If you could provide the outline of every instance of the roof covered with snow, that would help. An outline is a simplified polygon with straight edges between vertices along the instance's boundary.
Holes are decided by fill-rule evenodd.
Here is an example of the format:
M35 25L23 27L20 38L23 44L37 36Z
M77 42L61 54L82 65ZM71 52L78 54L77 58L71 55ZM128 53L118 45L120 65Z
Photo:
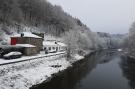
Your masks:
M19 48L23 46L11 45L0 45L0 48L5 49L15 48Z
M36 47L36 46L29 44L16 44L16 46L27 47Z
M41 37L36 35L31 33L32 32L23 32L21 33L25 35L22 37L28 37L39 38L43 38ZM17 34L13 36L11 37L21 37L21 34Z
M63 46L67 46L65 43L59 42L58 41L58 45Z
M57 44L53 41L44 41L43 44L45 47L46 45L53 46L57 46Z
M62 38L61 37L57 37L50 35L46 34L48 35L45 34L44 36L44 40L47 41L62 41Z
M45 47L46 45L53 46L59 46L57 45L61 46L65 46L63 47L67 46L65 43L53 41L44 41L43 44Z

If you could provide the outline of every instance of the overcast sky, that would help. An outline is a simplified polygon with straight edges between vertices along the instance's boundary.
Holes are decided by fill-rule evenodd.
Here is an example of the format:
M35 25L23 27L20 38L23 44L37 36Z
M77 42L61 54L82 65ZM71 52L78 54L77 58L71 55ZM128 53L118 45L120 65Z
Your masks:
M49 1L53 4L56 4L62 6L63 9L71 15L75 17L77 17L84 23L89 27L90 27L92 31L108 32L113 33L127 33L130 26L133 21L135 21L135 0L47 0Z

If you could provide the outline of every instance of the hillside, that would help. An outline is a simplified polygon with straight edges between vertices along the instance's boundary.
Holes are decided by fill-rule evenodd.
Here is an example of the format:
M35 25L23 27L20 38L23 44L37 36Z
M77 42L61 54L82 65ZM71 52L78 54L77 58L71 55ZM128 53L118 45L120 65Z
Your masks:
M45 0L0 0L0 22L2 23L2 27L4 27L0 30L8 31L7 32L9 35L8 30L10 33L10 30L4 29L5 27L3 26L7 26L16 27L19 29L17 30L23 30L23 26L34 27L41 28L39 29L48 33L52 33L56 35L58 35L63 32L68 30L69 29L73 26L73 23L75 23L75 20L70 16L63 11L60 6L54 6L50 4L50 3Z
M100 36L98 33L95 33L93 32L84 24L77 18L72 17L72 16L65 12L64 12L60 6L53 5L47 1L45 0L0 0L0 42L3 44L9 44L10 40L10 36L16 33L19 33L24 31L37 32L37 33L42 32L46 34L47 35L52 35L56 38L61 38L61 42L62 41L69 45L69 49L71 49L71 53L75 53L81 51L88 52L86 51L92 50L106 48L108 48L106 44L106 39L101 37Z

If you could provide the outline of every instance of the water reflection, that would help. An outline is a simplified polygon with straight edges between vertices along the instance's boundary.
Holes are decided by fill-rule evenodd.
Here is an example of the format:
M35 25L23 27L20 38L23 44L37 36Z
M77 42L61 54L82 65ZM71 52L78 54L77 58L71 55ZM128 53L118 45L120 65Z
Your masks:
M122 59L120 63L120 65L122 69L124 77L126 77L128 80L129 86L130 84L131 89L135 89L135 59L128 58L126 57L122 57Z
M32 88L30 89L80 89L81 86L83 84L81 84L83 79L87 78L85 77L91 74L92 70L96 69L98 64L105 64L109 62L119 55L120 55L120 54L114 51L101 51L103 52L98 52L91 55L87 57L83 60L79 62L74 64L73 68L69 69L63 73L56 77L51 80L51 82L40 84L42 85L35 86ZM99 89L104 89L101 87L99 87ZM87 89L85 88L81 88L82 89ZM102 69L101 72L103 71ZM90 89L89 87L88 89ZM113 89L112 87L111 89ZM134 68L135 70L135 67Z

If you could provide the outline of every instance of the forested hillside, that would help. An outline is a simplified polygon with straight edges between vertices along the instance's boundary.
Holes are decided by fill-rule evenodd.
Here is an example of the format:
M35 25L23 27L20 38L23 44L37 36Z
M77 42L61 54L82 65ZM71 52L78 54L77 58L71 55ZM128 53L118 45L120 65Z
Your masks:
M43 0L0 0L0 40L2 44L6 44L7 40L9 43L9 40L10 36L16 33L24 31L39 32L43 32L47 35L52 35L58 38L61 38L63 42L65 42L69 47L72 51L72 53L82 51L99 49L104 48L108 48L106 44L107 41L98 34L94 32L90 31L90 29L77 18L75 18L63 11L63 9L59 6L53 5L48 2L49 1Z
M55 33L55 35L59 35L59 34L64 32L73 27L73 26L75 22L80 25L82 25L80 21L76 19L73 20L73 18L64 12L61 8L62 7L57 6L53 6L45 0L0 0L0 23L7 26L19 26L20 28L19 30L22 30L21 27L26 26L28 26L33 27L31 26L38 27L42 27L42 30L43 30L49 33ZM44 27L47 29L43 29Z

